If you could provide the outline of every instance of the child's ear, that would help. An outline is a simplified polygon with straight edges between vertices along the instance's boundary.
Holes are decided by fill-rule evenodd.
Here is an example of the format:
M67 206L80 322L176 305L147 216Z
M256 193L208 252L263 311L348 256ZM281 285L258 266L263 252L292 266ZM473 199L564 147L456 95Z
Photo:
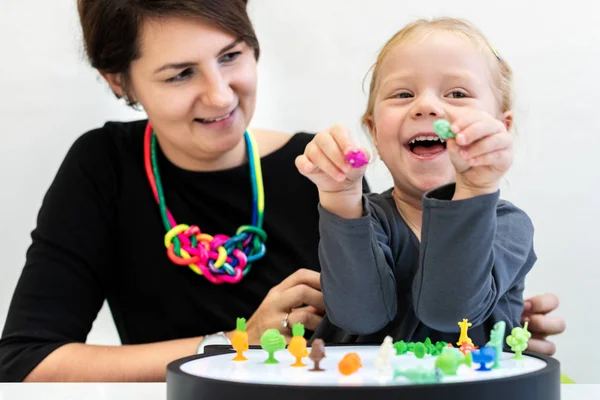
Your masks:
M377 133L375 125L373 120L373 116L371 114L365 121L365 123L373 139L374 144L377 148Z
M510 131L513 125L513 115L512 111L506 111L503 115L503 122L505 126L507 131Z

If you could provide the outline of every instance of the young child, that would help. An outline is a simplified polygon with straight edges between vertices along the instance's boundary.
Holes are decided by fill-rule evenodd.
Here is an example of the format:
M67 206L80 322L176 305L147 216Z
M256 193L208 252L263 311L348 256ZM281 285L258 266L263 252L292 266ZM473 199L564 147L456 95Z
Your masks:
M354 168L345 158L355 148L347 128L336 126L317 134L296 161L299 171L314 182L319 190L321 283L329 321L350 334L378 340L390 334L395 340L421 341L427 338L457 343L460 322L466 317L471 325L468 335L477 346L485 345L494 322L506 321L506 333L519 324L523 306L524 278L537 260L533 249L533 225L525 213L507 201L499 200L499 182L512 163L511 110L511 69L476 28L464 21L445 18L431 21L419 20L407 26L390 39L380 53L374 67L368 105L362 121L371 134L379 156L392 174L394 187L380 194L362 195L362 179L366 166ZM456 139L441 140L433 131L434 122L440 119L449 121Z

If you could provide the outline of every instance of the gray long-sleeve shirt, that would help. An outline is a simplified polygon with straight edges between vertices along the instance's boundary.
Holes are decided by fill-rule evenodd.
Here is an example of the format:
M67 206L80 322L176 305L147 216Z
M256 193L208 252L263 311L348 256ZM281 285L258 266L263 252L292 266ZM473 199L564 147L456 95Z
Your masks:
M396 340L422 340L428 336L435 340L457 341L458 322L466 318L473 324L468 333L477 346L485 345L490 330L494 323L501 320L506 322L507 333L520 323L523 304L524 279L537 259L533 249L533 226L527 215L509 202L499 199L499 192L464 200L452 201L454 183L429 192L423 198L423 223L420 243L397 211L390 189L382 194L368 194L363 197L363 217L356 219L344 219L319 207L321 236L319 255L322 268L321 284L329 321L350 335L360 335L352 341L380 340L389 333ZM319 330L324 334L333 327L323 326Z

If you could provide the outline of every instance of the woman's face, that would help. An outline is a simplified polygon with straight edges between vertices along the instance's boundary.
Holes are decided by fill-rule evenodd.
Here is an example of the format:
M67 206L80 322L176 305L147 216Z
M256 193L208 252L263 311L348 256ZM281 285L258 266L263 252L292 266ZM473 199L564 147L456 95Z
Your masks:
M244 133L252 117L255 107L257 80L257 67L253 49L245 42L219 27L199 18L185 18L171 17L158 20L147 20L142 26L140 34L140 57L131 63L130 73L131 91L132 98L143 106L153 126L162 149L170 160L182 168L194 170L219 169L231 167L241 162L245 155Z

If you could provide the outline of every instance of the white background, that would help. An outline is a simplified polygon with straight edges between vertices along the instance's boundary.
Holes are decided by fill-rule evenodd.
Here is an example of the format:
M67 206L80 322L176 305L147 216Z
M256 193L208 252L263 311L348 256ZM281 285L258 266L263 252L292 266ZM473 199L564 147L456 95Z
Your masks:
M515 162L503 188L503 196L528 212L536 227L535 245L539 260L527 280L527 296L548 291L558 294L562 303L556 313L567 317L567 331L555 339L563 371L580 383L600 383L596 352L597 333L600 329L598 286L600 282L597 254L599 236L595 228L600 219L596 206L600 173L596 146L600 125L595 119L600 108L600 23L600 3L575 0L550 6L548 1L506 1L500 2L425 0L406 2L390 0L250 0L250 10L262 48L259 70L259 102L252 126L293 132L319 130L337 122L350 126L357 139L367 143L358 121L367 101L362 82L384 41L413 18L447 15L469 19L482 29L515 71L517 140ZM145 115L131 110L116 100L99 77L84 61L74 0L2 0L0 4L0 119L1 123L0 174L2 185L0 200L0 249L4 258L0 266L0 330L4 325L7 309L23 263L40 202L65 154L76 137L108 120L142 119ZM118 344L119 340L110 315L104 307L89 337L90 343ZM386 189L391 183L382 164L374 164L368 175L374 190Z

